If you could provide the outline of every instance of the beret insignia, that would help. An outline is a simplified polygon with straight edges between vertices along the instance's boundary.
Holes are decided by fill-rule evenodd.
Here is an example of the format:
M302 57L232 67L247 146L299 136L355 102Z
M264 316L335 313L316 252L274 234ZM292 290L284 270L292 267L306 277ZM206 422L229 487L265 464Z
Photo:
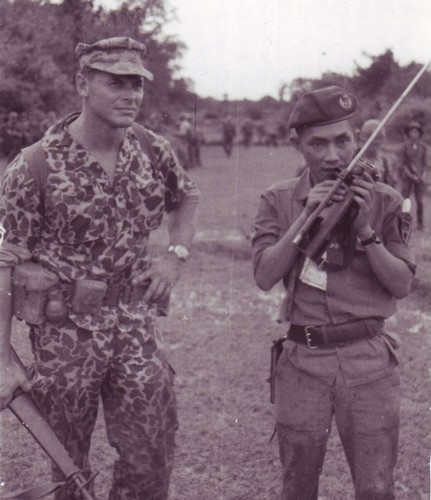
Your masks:
M354 104L352 99L348 94L344 94L339 97L339 104L341 108L345 111L349 111L352 110Z
M399 214L398 217L398 228L400 237L403 243L408 243L410 239L413 224L412 223L412 216L408 213L402 212L404 213Z

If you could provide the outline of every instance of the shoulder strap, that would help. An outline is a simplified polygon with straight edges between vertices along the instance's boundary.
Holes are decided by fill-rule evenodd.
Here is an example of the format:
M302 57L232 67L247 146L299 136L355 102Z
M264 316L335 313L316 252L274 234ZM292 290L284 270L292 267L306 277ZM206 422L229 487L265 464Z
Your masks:
M37 186L39 190L42 206L44 206L45 200L45 195L47 183L48 165L45 153L43 149L41 139L35 143L23 149L22 153L28 165ZM141 125L134 123L132 128L142 148L149 156L153 171L155 172L157 164L156 160L157 158L156 152L147 132L145 128Z
M42 206L44 206L47 181L48 164L45 153L43 149L41 139L35 143L23 149L22 153L28 165L39 191Z
M157 164L157 157L155 149L151 141L148 133L144 126L136 123L132 123L132 129L136 136L141 146L141 147L148 156L150 160L152 169L155 174Z

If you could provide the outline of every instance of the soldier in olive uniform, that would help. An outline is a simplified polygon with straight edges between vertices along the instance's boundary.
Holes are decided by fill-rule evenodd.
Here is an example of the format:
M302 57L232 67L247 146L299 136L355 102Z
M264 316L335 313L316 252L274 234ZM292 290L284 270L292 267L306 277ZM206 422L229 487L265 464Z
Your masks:
M406 126L404 131L407 139L400 150L400 176L402 185L401 190L403 196L407 198L413 193L416 202L417 216L417 228L422 231L424 222L423 209L423 199L425 192L425 179L427 172L428 161L427 148L421 139L423 135L423 127L416 121L412 121Z
M335 177L348 165L358 148L351 119L358 105L355 97L340 87L331 86L304 94L296 103L290 115L289 127L295 129L298 138L296 146L303 155L308 167L299 177L278 182L265 191L261 198L253 238L255 279L260 289L269 290L281 280L286 288L285 318L291 323L283 350L275 368L275 405L276 423L283 474L282 500L317 500L319 479L322 468L332 421L334 416L353 479L356 500L389 500L394 498L393 472L397 457L400 388L397 370L397 341L385 325L385 320L395 312L396 300L409 294L415 270L408 244L410 216L403 213L403 200L400 194L388 185L374 180L368 173L355 177L351 186L357 214L331 242L321 264L304 256L293 243L298 231L333 186ZM342 185L332 197L332 203L342 202L348 189ZM348 245L343 243L348 235Z

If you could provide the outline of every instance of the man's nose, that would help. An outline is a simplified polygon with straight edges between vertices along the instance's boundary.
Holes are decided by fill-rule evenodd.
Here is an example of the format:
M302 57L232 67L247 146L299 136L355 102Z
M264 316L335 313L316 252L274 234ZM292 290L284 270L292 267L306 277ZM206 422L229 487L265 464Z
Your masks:
M329 143L326 150L325 161L328 163L334 163L339 161L340 159L339 152L337 148L334 144L330 143Z
M136 99L138 95L138 93L134 87L132 86L125 86L123 89L123 96L122 96L124 100L131 101Z

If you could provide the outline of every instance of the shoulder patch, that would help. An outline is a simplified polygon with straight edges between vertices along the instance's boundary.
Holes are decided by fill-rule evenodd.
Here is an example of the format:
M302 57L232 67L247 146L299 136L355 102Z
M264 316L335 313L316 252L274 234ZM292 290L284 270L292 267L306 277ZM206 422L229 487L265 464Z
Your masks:
M409 242L412 230L412 216L409 214L411 213L403 212L398 215L398 226L400 237L403 243L407 243Z

